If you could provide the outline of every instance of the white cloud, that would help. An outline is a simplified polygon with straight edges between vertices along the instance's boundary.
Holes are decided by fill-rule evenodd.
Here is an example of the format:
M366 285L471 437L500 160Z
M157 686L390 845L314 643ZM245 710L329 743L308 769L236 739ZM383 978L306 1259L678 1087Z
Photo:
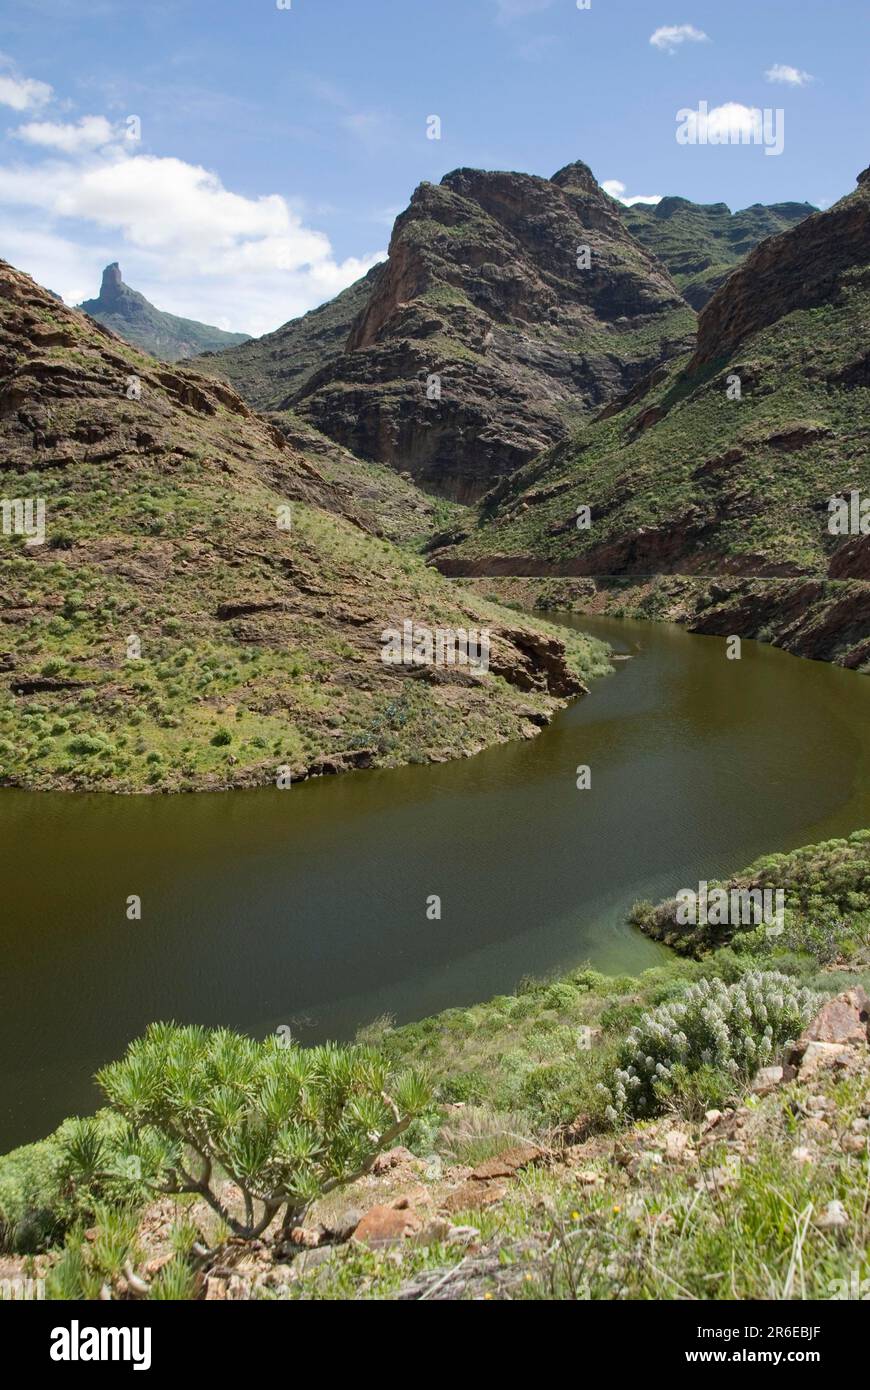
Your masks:
M762 126L762 111L758 108L751 108L741 103L729 102L705 112L694 113L697 138L702 142L706 139L711 143L724 143L723 138L744 139L760 138Z
M798 86L802 86L814 80L810 74L793 66L782 64L776 64L764 72L767 82Z
M115 138L115 133L107 118L100 116L83 116L77 123L31 122L17 128L11 134L29 143L45 148L51 148L69 154L73 154L107 145Z
M97 293L100 270L107 260L121 260L126 280L165 310L259 334L335 295L383 257L384 252L337 261L327 235L306 226L284 197L274 194L251 198L227 190L215 173L176 158L134 154L112 147L100 153L88 152L71 161L50 157L31 165L0 166L0 205L18 210L13 223L23 234L0 239L0 253L71 302ZM89 225L100 250L70 240L64 230L65 219ZM31 254L24 233L28 226L40 239Z
M38 80L21 76L12 60L6 54L0 54L0 104L6 105L17 111L25 111L45 105L52 98L52 87L48 84Z
M44 219L23 214L17 209L11 214L0 209L0 256L14 266L30 275L40 284L61 295L68 304L75 304L95 295L99 287L99 274L102 266L114 259L116 249L112 242L90 247L86 252L80 245L44 229Z
M601 183L602 190L624 205L630 207L636 204L655 205L662 201L663 195L634 195L626 197L626 185L618 180L607 180Z
M675 53L682 44L688 42L710 42L709 37L706 33L689 24L682 25L661 26L650 36L649 43L661 51Z

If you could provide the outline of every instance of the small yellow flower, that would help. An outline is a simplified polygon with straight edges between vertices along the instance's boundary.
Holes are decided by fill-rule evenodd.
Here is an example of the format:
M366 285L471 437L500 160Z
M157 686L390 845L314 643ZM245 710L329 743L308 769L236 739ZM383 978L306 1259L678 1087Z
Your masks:
M524 1277L526 1282L531 1282L533 1278L532 1274L530 1273L526 1273Z
M571 1215L571 1219L575 1221L580 1219L580 1214L576 1211L572 1211Z
M484 1294L484 1300L490 1300L492 1299L492 1295L489 1291Z
M621 1205L614 1205L612 1209L613 1214L618 1214L621 1210Z

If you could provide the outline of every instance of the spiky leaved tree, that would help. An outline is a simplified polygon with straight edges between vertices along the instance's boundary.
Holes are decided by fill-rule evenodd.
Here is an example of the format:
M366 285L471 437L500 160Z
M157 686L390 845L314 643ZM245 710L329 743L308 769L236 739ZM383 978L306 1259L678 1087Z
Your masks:
M285 1045L277 1036L261 1042L231 1031L160 1023L130 1045L124 1058L100 1070L96 1080L124 1123L115 1134L93 1121L81 1124L68 1146L71 1174L100 1191L129 1179L130 1187L154 1193L193 1193L203 1198L237 1235L251 1239L263 1233L280 1211L283 1231L300 1223L313 1200L367 1173L380 1150L390 1145L429 1102L426 1081L410 1070L394 1076L385 1057L372 1047L327 1045L308 1048ZM218 1193L223 1176L231 1178L243 1195L244 1221L234 1216Z

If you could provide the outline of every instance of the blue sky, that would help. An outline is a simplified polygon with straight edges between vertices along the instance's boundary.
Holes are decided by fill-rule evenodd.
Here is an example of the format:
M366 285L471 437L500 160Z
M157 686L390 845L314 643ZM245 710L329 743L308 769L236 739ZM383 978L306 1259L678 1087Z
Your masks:
M855 175L870 163L870 84L866 83L870 5L861 0L593 0L587 11L574 0L292 0L288 10L266 0L18 0L0 20L0 254L73 302L96 293L103 264L118 259L127 280L163 308L242 331L264 332L337 292L386 252L392 220L418 183L461 165L522 170L547 176L578 157L623 197L676 194L738 208L756 202L806 200L825 206L854 187ZM675 139L676 111L707 105L785 111L784 152L770 158L760 146L679 145ZM441 140L426 138L430 115L441 117ZM130 115L141 120L141 140L128 139Z

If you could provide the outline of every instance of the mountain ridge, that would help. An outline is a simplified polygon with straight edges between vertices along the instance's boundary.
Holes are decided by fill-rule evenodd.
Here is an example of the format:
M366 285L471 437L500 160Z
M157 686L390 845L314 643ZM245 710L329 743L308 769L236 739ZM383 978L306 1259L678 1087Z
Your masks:
M853 193L756 247L701 311L696 349L651 373L646 380L566 441L540 456L487 494L462 538L434 550L431 560L449 575L588 577L603 602L605 586L615 585L610 599L623 610L684 621L698 631L763 636L797 652L865 669L870 657L870 549L866 535L835 536L828 531L829 498L856 489L870 496L870 400L865 328L870 301L870 180L865 172ZM591 525L577 526L580 507L591 508Z
M680 196L669 195L655 205L620 206L623 219L634 236L666 265L685 298L699 312L712 295L761 240L784 231L818 210L809 203L786 202L768 205L757 203L733 213L726 203L699 204Z
M100 293L96 298L82 302L77 308L116 333L127 342L165 361L173 362L185 359L205 350L234 347L248 340L249 334L233 333L158 309L140 293L123 281L119 264L113 261L103 271Z
M294 411L361 458L389 464L429 490L460 501L475 500L495 481L568 433L573 419L610 401L693 338L694 316L662 265L637 243L586 165L577 160L548 179L522 173L456 169L437 184L422 182L395 223L388 260L372 276L367 301L354 317L356 287L346 292L348 340L295 390L291 374L273 369L271 389L256 388L259 408ZM221 373L244 391L244 360L254 352L246 349L197 361L205 371ZM272 348L303 333L297 321L272 335Z

